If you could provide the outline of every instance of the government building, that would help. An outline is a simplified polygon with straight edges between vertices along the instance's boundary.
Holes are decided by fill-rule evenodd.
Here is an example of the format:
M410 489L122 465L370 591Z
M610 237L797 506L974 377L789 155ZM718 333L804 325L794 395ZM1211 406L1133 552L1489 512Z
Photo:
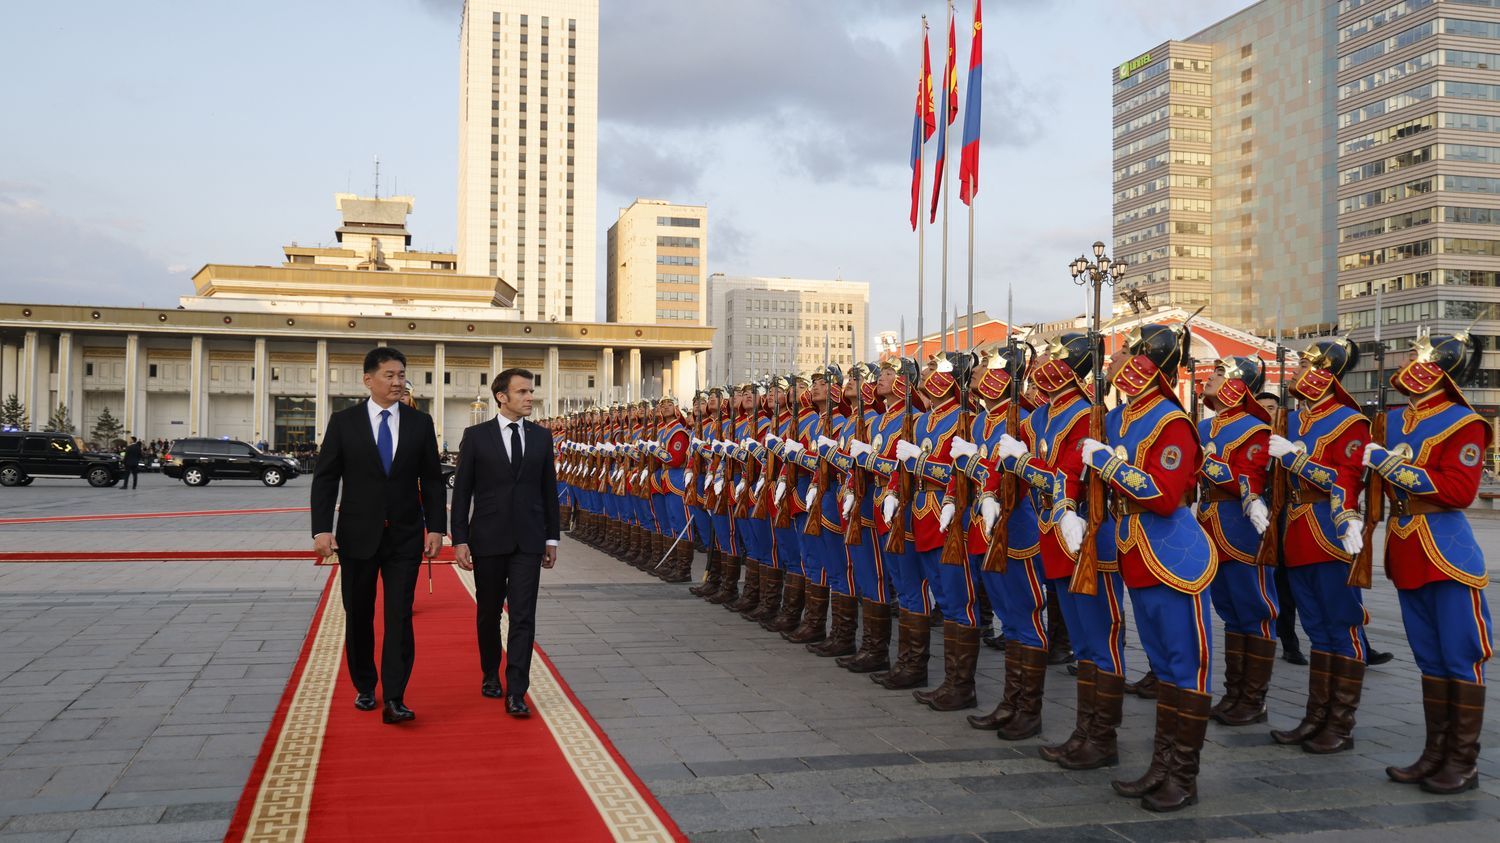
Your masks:
M612 401L671 394L689 396L698 379L695 354L709 350L714 329L692 325L604 324L560 318L526 319L516 308L517 289L496 275L460 273L456 254L413 250L406 226L411 197L369 198L340 193L334 199L342 217L333 247L286 246L280 266L206 265L193 276L194 289L169 308L146 308L0 303L0 398L14 394L25 405L32 428L40 430L57 407L65 406L78 433L87 440L106 407L128 433L146 440L190 436L227 437L287 450L320 440L330 413L363 400L362 359L373 345L394 346L405 354L417 406L433 415L443 445L456 450L464 428L495 413L488 380L500 369L519 365L537 373L538 414L548 415Z

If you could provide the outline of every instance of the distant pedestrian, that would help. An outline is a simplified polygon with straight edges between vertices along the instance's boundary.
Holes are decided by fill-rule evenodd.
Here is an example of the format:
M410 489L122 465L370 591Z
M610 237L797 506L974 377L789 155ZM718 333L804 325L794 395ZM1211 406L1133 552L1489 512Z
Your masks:
M126 475L122 480L121 489L138 488L138 479L143 453L142 445L138 439L132 436L125 450L123 461L123 465Z

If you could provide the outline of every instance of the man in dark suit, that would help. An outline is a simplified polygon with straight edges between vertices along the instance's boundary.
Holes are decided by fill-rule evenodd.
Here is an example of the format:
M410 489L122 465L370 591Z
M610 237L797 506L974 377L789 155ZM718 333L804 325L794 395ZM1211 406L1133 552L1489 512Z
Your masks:
M342 600L346 614L346 656L359 710L374 710L376 682L383 678L384 723L401 723L415 718L403 700L414 659L412 604L423 555L432 558L440 551L447 521L445 493L432 417L400 402L405 388L405 357L393 347L379 347L366 354L363 380L371 398L330 416L313 478L311 492L312 531L317 552L324 557L340 552ZM374 662L374 609L377 577L384 589L384 639L379 673ZM333 526L336 503L338 507L337 529Z
M139 440L132 436L129 443L125 449L123 459L123 465L126 475L121 482L121 489L132 488L138 488L138 480L140 469L143 459L143 447Z
M494 698L505 697L507 713L521 718L530 715L525 701L535 632L535 613L541 569L555 565L559 532L559 507L552 435L547 428L524 420L532 413L534 376L523 368L501 371L490 384L499 408L497 419L467 428L461 443L454 487L452 530L457 565L475 574L478 641L482 673L482 694ZM502 606L506 607L510 618L505 691L498 676L502 653L499 631Z

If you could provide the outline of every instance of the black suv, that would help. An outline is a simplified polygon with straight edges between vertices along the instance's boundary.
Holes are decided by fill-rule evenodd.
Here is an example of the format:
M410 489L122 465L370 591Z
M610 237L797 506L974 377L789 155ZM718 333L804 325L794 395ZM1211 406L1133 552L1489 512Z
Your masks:
M173 479L181 479L188 486L204 486L214 479L260 479L266 486L275 487L280 486L301 473L298 463L292 458L266 454L244 442L204 438L187 438L174 441L163 458L162 473Z
M80 437L68 433L52 432L4 431L0 433L0 486L29 486L36 476L86 479L94 488L115 486L124 473L119 455L89 452Z

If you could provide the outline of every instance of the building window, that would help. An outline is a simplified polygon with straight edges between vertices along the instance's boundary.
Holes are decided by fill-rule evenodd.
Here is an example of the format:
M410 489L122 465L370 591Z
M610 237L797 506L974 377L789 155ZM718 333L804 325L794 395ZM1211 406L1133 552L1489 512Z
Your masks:
M272 367L271 372L271 381L279 381L281 376L281 371L280 367ZM154 370L153 375L154 377Z
M451 385L451 373L445 371L443 377L443 383L446 385Z
M433 382L432 374L430 371L425 373L425 385L431 385Z
M158 375L158 368L157 364L148 364L148 378L156 378Z
M94 367L92 363L85 363L85 376L93 376L94 372Z
M587 376L587 388L591 389L595 388L595 376Z

